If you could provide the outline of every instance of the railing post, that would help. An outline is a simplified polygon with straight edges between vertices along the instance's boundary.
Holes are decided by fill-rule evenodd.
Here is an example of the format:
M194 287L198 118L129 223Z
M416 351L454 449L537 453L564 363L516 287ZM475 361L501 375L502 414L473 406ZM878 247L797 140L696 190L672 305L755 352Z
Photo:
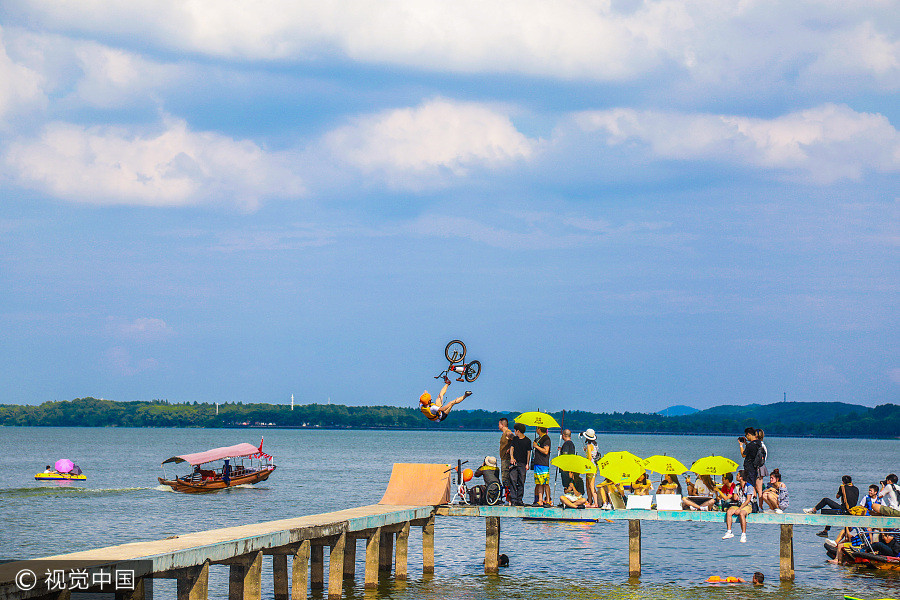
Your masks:
M341 598L342 594L344 559L344 554L347 536L345 531L338 536L336 540L331 546L329 562L328 596L331 600Z
M201 566L182 570L177 580L177 600L207 600L208 596L208 585L209 563L208 561Z
M794 576L793 536L793 524L781 524L780 549L780 577L781 581L794 581Z
M313 590L324 589L324 547L320 544L312 544L311 549L310 582L310 588Z
M485 564L484 570L486 574L495 574L499 572L499 551L500 529L500 517L486 517L485 521L486 525Z
M629 577L639 577L641 574L641 527L640 520L634 519L629 519Z
M291 596L291 600L306 600L308 593L308 580L310 556L310 540L303 540L293 556L292 563L292 573Z
M422 528L423 562L423 574L430 574L434 573L435 560L434 555L434 541L435 517L433 513Z
M274 600L288 600L288 583L287 558L287 554L274 554L272 557L274 592Z
M371 532L366 542L365 577L364 588L371 589L377 588L378 582L380 547L382 528L380 526Z
M230 565L229 582L229 600L260 600L261 594L262 551L258 551L240 557Z
M408 521L403 524L402 529L397 533L395 555L395 580L403 580L407 579L408 573L408 541L410 529L410 522Z

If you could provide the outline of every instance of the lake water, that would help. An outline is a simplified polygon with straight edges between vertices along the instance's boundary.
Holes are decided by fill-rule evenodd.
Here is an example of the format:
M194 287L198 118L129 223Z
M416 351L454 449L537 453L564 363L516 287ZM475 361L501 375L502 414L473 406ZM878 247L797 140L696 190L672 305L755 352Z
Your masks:
M253 522L301 516L378 502L394 462L454 462L459 458L477 466L485 454L497 455L498 432L145 429L107 428L5 428L0 428L0 440L5 451L0 457L0 558L31 558ZM402 583L387 582L376 592L361 589L363 545L359 546L356 584L344 586L346 598L523 599L607 598L634 599L842 598L845 593L864 598L900 597L900 577L851 569L828 564L815 527L794 527L796 581L790 586L778 582L778 526L749 526L749 543L720 539L725 525L643 522L643 573L639 583L627 580L627 523L551 524L503 519L501 549L512 561L499 577L483 575L484 520L438 517L436 525L436 569L433 577L422 578L420 533L414 528L410 542L410 581ZM842 474L851 474L861 490L896 470L900 441L767 438L769 470L779 467L790 490L791 513L813 505L824 496L834 496ZM257 443L265 435L264 450L274 456L278 469L267 483L206 495L179 495L157 485L161 461L170 456L243 442ZM602 451L628 450L640 456L665 453L687 464L704 455L721 454L739 461L735 438L637 435L602 435L600 441ZM33 481L34 474L63 456L77 462L88 477L87 482L69 485ZM762 590L743 586L710 586L701 582L711 574L749 577L757 569L768 577ZM211 595L227 598L227 572L224 567L211 570ZM271 567L265 563L264 597L271 598ZM155 587L158 598L175 594L164 583Z

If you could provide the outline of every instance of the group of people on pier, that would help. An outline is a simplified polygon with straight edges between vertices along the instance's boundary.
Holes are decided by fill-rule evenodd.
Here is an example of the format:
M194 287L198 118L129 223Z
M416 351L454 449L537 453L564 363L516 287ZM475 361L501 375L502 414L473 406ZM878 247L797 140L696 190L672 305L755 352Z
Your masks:
M597 475L560 471L564 493L553 499L550 481L550 461L552 456L579 453L570 430L562 429L561 443L554 449L546 428L538 427L534 439L527 437L525 424L517 423L510 429L508 419L502 417L497 425L500 431L499 462L493 457L485 457L485 463L474 475L485 477L485 483L498 478L507 491L509 505L524 506L527 472L532 469L534 478L534 500L529 506L608 509L621 506L627 495L648 496L655 492L645 472L630 484L620 484L607 479L597 482ZM756 512L782 513L791 505L788 488L778 467L769 472L766 463L768 455L764 430L748 427L738 439L739 452L743 460L743 467L734 473L723 473L719 481L712 475L701 474L693 482L688 474L683 483L675 473L665 474L655 488L656 494L673 494L681 497L681 508L685 510L723 511L726 525L725 539L733 538L732 524L736 518L741 528L740 542L747 542L747 515ZM824 509L839 514L900 516L900 487L895 474L888 474L880 485L871 485L862 499L850 476L844 476L834 500L825 498L813 508L803 509L808 514ZM583 455L594 464L598 463L601 457L595 431L588 429L579 434ZM885 545L880 551L900 553L900 534L894 543ZM829 535L827 527L817 535L825 537ZM847 537L855 533L846 531L841 534Z

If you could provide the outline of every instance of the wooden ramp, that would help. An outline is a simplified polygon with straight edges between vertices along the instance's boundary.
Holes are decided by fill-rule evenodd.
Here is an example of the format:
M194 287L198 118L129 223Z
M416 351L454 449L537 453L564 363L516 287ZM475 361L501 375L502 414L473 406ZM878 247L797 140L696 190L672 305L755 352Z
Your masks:
M415 506L430 506L448 504L450 500L450 478L451 466L444 464L394 463L391 475L385 494L379 504L384 505Z

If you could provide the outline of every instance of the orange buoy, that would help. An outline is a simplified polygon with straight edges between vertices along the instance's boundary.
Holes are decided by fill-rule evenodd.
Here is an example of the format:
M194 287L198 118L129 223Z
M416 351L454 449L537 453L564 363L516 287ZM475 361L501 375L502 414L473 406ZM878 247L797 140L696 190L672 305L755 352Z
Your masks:
M464 482L469 482L473 477L473 472L471 469L467 468L463 470L463 478Z

